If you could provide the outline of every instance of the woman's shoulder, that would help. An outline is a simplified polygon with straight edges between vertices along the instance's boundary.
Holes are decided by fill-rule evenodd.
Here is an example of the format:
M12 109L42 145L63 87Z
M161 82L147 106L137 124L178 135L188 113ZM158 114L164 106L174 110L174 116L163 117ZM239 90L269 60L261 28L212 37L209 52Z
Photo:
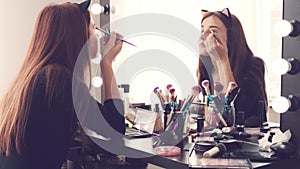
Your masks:
M259 57L255 56L254 56L251 61L251 65L250 63L252 69L260 71L264 71L265 69L265 63L263 59Z
M239 85L241 87L245 89L258 89L258 86L259 84L256 79L255 79L250 76L246 76L248 77L244 77L242 81Z
M262 58L256 57L252 57L248 62L247 66L246 66L244 71L243 72L243 80L245 80L250 81L255 79L256 80L262 78L264 78L265 70L265 63Z
M261 82L265 80L264 78L265 70L265 66L264 62L261 58L257 57L253 57L251 61L248 65L248 67L244 73L243 72L242 78L239 84L239 86L241 86L245 89L249 90L250 91L257 90L260 88Z

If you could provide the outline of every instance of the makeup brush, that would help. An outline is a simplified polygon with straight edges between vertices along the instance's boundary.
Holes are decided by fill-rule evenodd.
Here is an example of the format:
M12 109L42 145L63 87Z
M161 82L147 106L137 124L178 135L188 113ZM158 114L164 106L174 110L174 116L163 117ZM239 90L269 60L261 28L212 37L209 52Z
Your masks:
M175 90L176 89L173 88L169 89L169 90L171 97L170 98L171 102L175 102Z
M217 81L218 82L214 82L214 90L215 90L217 95L220 95L222 92L224 88L224 85L222 83Z
M220 120L224 127L227 127L228 125L223 117L221 113L222 109L222 105L223 105L219 97L215 96L213 99L215 103L214 107L215 106L217 118Z
M217 46L220 46L220 43L218 39L214 33L214 31L212 29L211 32L213 35L214 40Z
M222 118L222 114L221 114L218 106L216 105L220 105L221 101L219 97L217 96L212 97L211 94L209 87L209 81L207 80L203 80L202 83L201 83L204 88L206 92L208 97L208 101L214 101L215 103L215 108L217 109L217 113L216 114L218 118L224 126L227 126L227 124L223 117ZM222 83L214 83L217 84L217 89L218 91L223 88L221 84Z
M160 87L155 87L153 91L157 96L159 99L161 103L161 106L164 107L165 100L164 99L162 95L162 93L160 89L158 88Z
M192 90L192 95L196 96L199 95L200 91L201 93L201 87L198 85L197 85L193 87Z
M94 28L104 33L105 35L110 36L111 35L110 32L98 27L96 27ZM137 46L119 37L116 37L116 39L123 42L133 46L136 47L137 47Z
M172 84L169 84L165 87L169 90L170 90L172 86Z
M211 93L209 87L209 80L203 80L202 83L201 83L204 88L207 95L211 95Z
M157 94L159 89L159 87L155 87L153 90L154 93Z
M218 95L215 95L211 97L212 99L212 104L213 102L212 106L214 107L216 114L217 117L225 128L226 127L229 125L227 123L223 117L223 115L221 113L223 109L224 104Z
M218 39L215 34L213 34L214 40L217 46L220 46L220 43Z
M164 94L166 98L165 100L168 102L172 99L170 99L170 93L171 95L170 90L172 86L173 85L170 84L166 85L166 87L164 93Z
M230 82L227 89L225 96L226 97L228 97L230 93L231 93L233 89L237 87L237 86L236 82Z
M195 97L192 95L188 95L184 101L182 106L180 110L180 111L185 112L188 110Z

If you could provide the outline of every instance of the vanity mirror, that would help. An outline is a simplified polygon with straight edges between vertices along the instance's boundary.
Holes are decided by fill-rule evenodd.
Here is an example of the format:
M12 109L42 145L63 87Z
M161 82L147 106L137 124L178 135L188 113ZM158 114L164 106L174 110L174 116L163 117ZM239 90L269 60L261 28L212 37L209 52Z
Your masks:
M228 7L230 11L238 16L243 26L248 43L254 54L262 58L266 64L266 88L270 107L268 115L268 121L279 123L280 119L278 114L273 112L271 108L272 100L280 95L281 89L281 76L277 71L276 62L281 58L282 46L281 38L274 33L274 28L277 22L282 19L283 5L283 0L268 0L264 1L258 0L247 0L240 2L235 0L223 1L219 0L205 1L192 0L187 3L183 1L174 1L170 0L162 1L157 0L147 1L143 1L133 0L125 2L121 0L110 0L109 4L119 6L119 13L109 15L110 23L102 23L102 26L121 33L129 40L138 46L137 48L127 45L122 46L124 49L116 61L114 66L118 80L120 84L125 83L131 85L130 98L132 102L143 102L147 104L151 104L158 101L153 93L153 88L158 87L164 88L167 84L172 84L176 90L177 98L183 98L190 94L192 88L197 82L196 72L198 61L198 40L201 29L202 9L206 9L210 11L220 10ZM104 5L107 0L100 3ZM101 15L103 18L108 16Z

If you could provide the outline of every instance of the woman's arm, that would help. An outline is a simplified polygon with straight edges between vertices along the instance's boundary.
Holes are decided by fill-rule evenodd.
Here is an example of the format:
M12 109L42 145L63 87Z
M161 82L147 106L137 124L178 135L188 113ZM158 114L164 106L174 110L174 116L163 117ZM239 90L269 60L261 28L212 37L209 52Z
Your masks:
M83 91L75 90L76 93L82 93L77 95L80 99L74 103L79 103L78 107L75 105L75 111L80 113L78 117L83 126L84 126L104 136L110 137L114 137L121 133L124 134L125 132L124 106L120 96L112 66L112 63L120 51L122 47L122 42L116 40L116 36L123 38L115 33L111 33L111 34L105 43L104 48L103 57L100 63L103 81L104 95L104 100L105 100L103 104L98 103L93 97L91 97L86 87L79 87ZM78 86L82 86L79 81Z
M87 87L83 82L79 81L73 81L73 94L72 96L74 108L78 119L81 125L102 135L106 137L118 136L117 132L118 133L124 134L125 130L124 109L122 100L119 98L110 99L106 99L103 104L98 102L91 96L89 91Z
M229 59L227 45L226 41L221 38L222 37L217 37L214 32L211 32L207 37L204 43L205 43L206 49L210 56L213 64L217 72L214 73L217 73L220 79L219 79L223 84L224 82L224 86L225 90L227 88L229 83L231 82L235 82L235 80L232 71Z
M108 41L104 46L104 53L103 51L104 56L100 64L102 73L104 92L104 100L115 98L120 98L119 90L118 89L115 78L114 73L112 67L112 62L113 62L115 58L121 50L122 48L122 42L117 40L116 41L116 36L123 38L122 37L120 34L112 33L111 34Z

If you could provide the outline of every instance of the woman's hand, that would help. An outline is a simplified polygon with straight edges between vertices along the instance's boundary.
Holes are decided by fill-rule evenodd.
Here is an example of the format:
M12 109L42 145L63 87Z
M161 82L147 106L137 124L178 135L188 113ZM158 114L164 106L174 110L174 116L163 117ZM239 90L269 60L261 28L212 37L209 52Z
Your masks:
M104 56L101 61L101 65L103 63L111 64L119 53L121 51L123 42L115 38L118 38L123 39L123 36L120 34L113 32L109 35L111 36L105 36L104 39L104 47L103 56Z
M208 33L208 34L204 41L204 45L207 52L211 58L213 64L217 64L216 68L218 68L218 72L224 72L224 77L223 83L227 84L230 82L235 82L232 71L229 59L228 52L227 44L225 40L212 31Z
M223 62L225 58L227 61L228 59L228 52L227 45L226 41L221 38L216 34L212 31L207 35L206 39L205 37L204 45L205 47L207 52L211 57L212 59L217 61L219 60Z

